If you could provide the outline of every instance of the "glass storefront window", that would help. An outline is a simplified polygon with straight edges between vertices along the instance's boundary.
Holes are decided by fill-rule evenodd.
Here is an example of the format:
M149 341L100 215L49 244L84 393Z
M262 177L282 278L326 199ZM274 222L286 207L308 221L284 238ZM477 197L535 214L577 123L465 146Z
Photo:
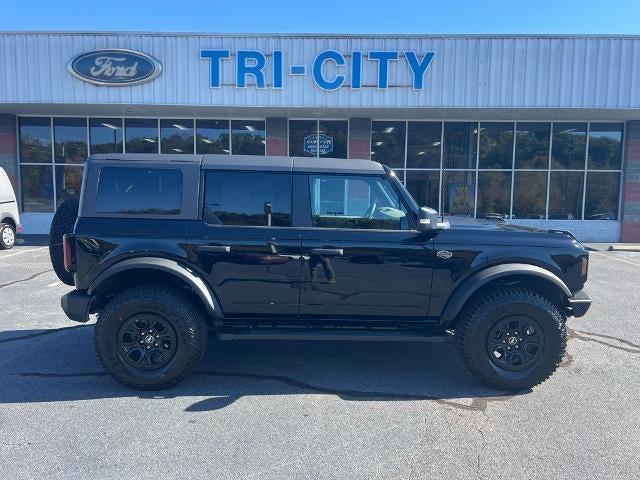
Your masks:
M125 121L125 127L126 153L158 153L158 119L137 119L127 118Z
M476 164L477 142L477 123L465 122L445 122L444 127L444 133L443 168L450 169L475 169Z
M123 149L123 143L122 139L123 131L121 118L89 118L90 154L122 153Z
M312 149L315 148L315 143L317 140L317 120L289 120L289 156L308 157L312 157L316 156Z
M348 121L344 120L320 120L319 125L319 136L320 146L319 157L341 158L346 159L348 151Z
M521 219L545 219L546 215L547 172L520 172L516 171L514 178L513 213L514 218Z
M587 130L587 123L581 123L557 122L553 124L553 131L551 165L551 169L571 169L584 170L586 146Z
M372 121L371 149L371 160L373 160L393 168L404 168L405 146L405 122L401 121Z
M193 120L187 119L162 119L160 122L161 148L161 153L168 154L190 154L194 153Z
M475 171L445 171L443 179L443 205L442 210L447 214L473 217L474 213L475 193Z
M540 122L517 122L516 127L515 169L547 169L549 158L550 123Z
M617 220L618 203L620 188L620 173L600 172L587 172L585 207L585 220Z
M78 195L80 192L84 167L80 165L58 165L55 167L56 189L57 198L56 205L59 206L62 202L68 198Z
M480 133L479 144L480 148L479 155L479 169L511 169L513 161L513 150L514 122L484 122L480 124Z
M406 187L420 207L426 206L439 211L440 171L414 171L410 170L406 172Z
M21 165L21 187L23 212L44 212L48 213L54 211L53 198L53 167L50 165Z
M266 141L265 122L252 120L233 120L231 124L232 142L232 146L231 150L234 155L259 155L264 156L266 148Z
M20 152L20 161L23 163L51 163L52 159L52 153L51 146L52 142L51 133L51 117L20 117L19 122Z
M611 123L591 123L589 131L588 165L588 169L607 170L621 170L622 140L623 124Z
M568 220L581 219L582 213L583 190L584 176L584 172L572 172L552 171L550 179L549 206L549 219L556 220Z
M55 163L79 164L84 163L88 155L87 142L87 122L86 118L77 118L62 117L53 119L55 148Z
M427 122L417 121L415 122L408 122L407 151L407 168L440 168L441 147L442 139L442 122Z
M196 120L196 154L230 154L229 137L229 120L215 120L204 119L200 120Z
M511 178L511 172L493 171L480 171L478 174L478 202L476 214L477 218L501 218L508 219L510 214Z

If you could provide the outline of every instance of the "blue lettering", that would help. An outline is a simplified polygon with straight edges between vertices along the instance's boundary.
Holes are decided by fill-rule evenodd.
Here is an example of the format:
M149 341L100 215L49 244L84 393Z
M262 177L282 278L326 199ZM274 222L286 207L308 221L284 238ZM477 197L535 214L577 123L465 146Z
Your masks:
M237 53L237 63L236 67L237 75L237 86L241 88L246 87L246 79L247 75L253 75L255 79L257 88L265 88L265 78L264 69L266 65L266 58L264 54L258 51L246 50L239 50ZM248 64L248 60L252 60L253 64Z
M273 53L273 88L278 88L278 89L283 87L283 51L279 50L275 50Z
M352 54L351 84L351 88L356 89L360 89L362 83L361 79L362 61L362 51L353 51Z
M221 68L220 64L222 59L226 59L230 58L230 50L201 50L200 55L200 59L209 59L210 63L210 87L217 88L221 86Z
M330 81L325 78L323 68L325 62L330 60L335 62L336 66L344 66L346 62L343 55L338 52L331 50L327 50L319 53L316 57L313 63L313 78L316 84L321 88L325 90L335 90L341 87L344 83L345 79L345 75L336 75L334 80Z
M378 88L384 89L388 88L388 69L389 61L394 60L398 60L400 54L396 51L370 51L369 54L369 60L376 60L378 63L378 79L377 84Z
M435 55L435 52L426 52L421 62L418 58L415 52L405 51L405 57L413 75L413 88L417 90L422 90L424 87L424 75Z

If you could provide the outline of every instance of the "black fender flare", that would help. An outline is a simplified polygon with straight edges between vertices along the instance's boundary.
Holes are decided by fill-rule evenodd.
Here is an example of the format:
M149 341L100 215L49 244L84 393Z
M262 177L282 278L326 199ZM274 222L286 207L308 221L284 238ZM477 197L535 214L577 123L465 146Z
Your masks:
M448 324L454 321L456 317L460 312L469 298L478 290L492 281L502 277L514 275L524 275L538 277L549 282L558 287L567 298L571 298L573 294L564 281L552 272L544 268L535 265L519 263L507 263L488 267L473 274L464 280L454 291L447 303L440 319L440 324Z
M157 257L137 257L123 260L109 267L98 275L93 281L87 290L87 294L92 297L96 294L97 290L110 278L115 275L124 271L138 269L149 269L162 271L173 275L188 284L196 295L200 298L207 310L208 314L218 319L223 316L222 310L219 302L214 292L210 289L205 281L194 271L174 260Z

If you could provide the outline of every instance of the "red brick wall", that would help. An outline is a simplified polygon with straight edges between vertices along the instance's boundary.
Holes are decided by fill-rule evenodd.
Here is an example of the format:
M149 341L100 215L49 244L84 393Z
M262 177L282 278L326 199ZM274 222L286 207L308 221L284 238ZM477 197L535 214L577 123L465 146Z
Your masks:
M625 136L625 147L624 170L623 185L621 242L640 242L640 121L630 121L626 123Z
M12 115L3 115L0 115L0 167L4 168L10 179L13 185L14 190L17 195L19 186L16 133L16 117Z
M271 155L284 156L288 155L288 122L286 118L266 118L266 154Z
M367 118L350 118L349 147L349 158L358 159L370 159L371 145L371 119Z

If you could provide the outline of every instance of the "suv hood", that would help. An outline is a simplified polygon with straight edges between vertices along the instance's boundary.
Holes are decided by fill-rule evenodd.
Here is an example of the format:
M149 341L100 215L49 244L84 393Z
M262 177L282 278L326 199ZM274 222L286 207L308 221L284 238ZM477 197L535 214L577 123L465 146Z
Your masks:
M550 230L533 227L511 224L506 221L485 219L475 219L466 217L446 216L445 220L449 221L451 228L442 232L435 240L439 242L490 245L554 246L566 246L570 243L582 245L569 230Z

